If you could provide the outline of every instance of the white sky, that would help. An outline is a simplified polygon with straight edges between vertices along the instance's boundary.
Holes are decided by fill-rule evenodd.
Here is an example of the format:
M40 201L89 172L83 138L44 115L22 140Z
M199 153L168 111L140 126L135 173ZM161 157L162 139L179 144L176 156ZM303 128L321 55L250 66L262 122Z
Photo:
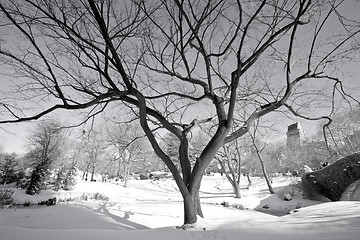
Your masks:
M34 123L21 123L17 124L8 124L1 126L0 133L0 147L3 147L4 151L10 153L12 152L23 153L26 151L26 138L29 134L29 131L32 127ZM287 125L291 124L297 121L299 121L302 127L308 135L314 134L318 127L319 123L310 122L299 119L294 119L292 120L284 118L278 128L281 135L286 135ZM360 76L360 59L356 59L358 60L349 66L349 72L352 76L356 76L355 78L350 78L349 76L345 76L347 81L348 86L350 90L355 90L360 88L360 80L356 78L356 77ZM352 15L359 17L360 7L360 2L355 0L355 4L348 5L346 10ZM0 76L0 90L6 90L6 84L9 80ZM349 3L354 1L345 1ZM64 116L62 113L58 115ZM359 93L360 91L353 91ZM0 68L1 71L1 65Z

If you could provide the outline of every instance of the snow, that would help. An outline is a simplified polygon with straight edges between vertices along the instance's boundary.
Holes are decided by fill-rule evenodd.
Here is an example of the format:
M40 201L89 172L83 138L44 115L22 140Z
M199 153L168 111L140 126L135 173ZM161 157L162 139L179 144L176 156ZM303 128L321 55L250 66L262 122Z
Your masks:
M79 182L73 191L56 191L47 190L36 196L30 196L17 189L14 193L14 201L19 204L40 202L56 196L59 202L56 206L48 206L12 207L0 209L0 240L33 240L50 239L54 240L73 239L84 239L88 240L97 239L140 239L153 240L170 239L174 240L237 239L247 240L254 239L274 239L278 240L317 239L335 240L346 239L360 240L360 201L346 201L321 203L303 199L299 190L296 186L297 179L286 177L278 177L273 179L273 186L276 194L272 196L268 193L264 179L253 178L253 187L246 189L247 181L243 179L241 193L243 198L235 199L230 186L225 177L218 175L204 177L200 195L205 219L200 218L195 226L185 231L174 227L183 224L183 207L181 197L172 179L149 180L130 180L128 188L122 187L121 183L99 182ZM285 194L291 194L293 200L289 201L284 200ZM225 201L230 207L221 206Z

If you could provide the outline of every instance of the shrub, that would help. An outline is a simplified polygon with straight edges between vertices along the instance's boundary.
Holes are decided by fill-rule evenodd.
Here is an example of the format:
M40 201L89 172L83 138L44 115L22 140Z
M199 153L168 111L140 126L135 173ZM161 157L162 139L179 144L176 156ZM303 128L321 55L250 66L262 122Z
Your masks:
M103 195L102 194L97 192L98 193L87 194L83 194L80 198L80 200L84 200L86 201L90 199L104 201L109 201L109 198L107 196Z

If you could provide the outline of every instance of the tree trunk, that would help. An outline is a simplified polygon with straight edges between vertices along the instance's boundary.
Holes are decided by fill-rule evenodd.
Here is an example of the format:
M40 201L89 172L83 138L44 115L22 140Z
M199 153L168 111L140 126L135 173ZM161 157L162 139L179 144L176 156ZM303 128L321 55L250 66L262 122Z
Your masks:
M263 173L265 179L270 193L273 194L275 193L272 187L271 182L269 179L268 175L267 174L265 165L261 154L257 146L256 146L254 138L252 138L253 140L253 144L256 151L256 153L261 164Z
M119 158L118 163L118 165L116 175L116 181L120 181L121 177L121 173L120 175L121 169L121 161L122 163L121 158Z
M268 175L267 174L265 166L262 159L260 160L263 172L264 177L265 179L270 193L273 194L275 193L272 187L271 182L269 179Z
M192 177L192 181L187 185L185 184L180 176L176 174L176 179L174 176L175 182L179 182L178 186L181 193L183 197L184 203L183 201L184 207L184 223L183 227L185 227L189 225L191 225L197 222L197 216L203 217L203 213L201 207L200 198L199 193L201 180L203 175L196 175Z
M184 226L193 224L197 222L197 217L198 211L195 206L193 197L189 194L184 200L183 205L184 203Z
M275 193L272 187L271 182L266 171L266 168L262 158L261 157L259 153L259 159L262 167L263 173L265 179L270 193L273 194Z
M90 181L95 181L94 177L95 171L95 164L92 166L91 179Z
M129 158L129 160L126 164L125 162L124 169L124 187L126 188L128 187L128 183L130 171L130 167L131 161Z
M247 171L246 175L248 182L247 189L249 189L251 187L252 183L250 176L250 173L248 172Z
M184 197L184 226L193 224L197 222L197 216L204 217L201 207L199 192L199 187L191 187L193 188L189 190L189 192L188 196Z
M239 183L235 181L233 185L234 192L235 194L235 198L241 198L240 184Z
M199 194L199 190L195 190L197 191L192 194L193 202L193 203L195 207L195 209L197 213L200 217L204 217L201 206L200 198Z
M267 183L268 187L270 193L273 194L275 193L273 189L270 181L268 177L266 172L264 172L264 177Z
M83 173L82 180L88 181L87 180L88 172L89 166L90 165L87 165L84 172Z

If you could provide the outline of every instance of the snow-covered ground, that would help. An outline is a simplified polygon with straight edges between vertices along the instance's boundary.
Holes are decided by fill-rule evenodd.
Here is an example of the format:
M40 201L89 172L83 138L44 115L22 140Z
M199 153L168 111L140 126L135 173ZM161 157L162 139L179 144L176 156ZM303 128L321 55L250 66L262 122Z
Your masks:
M201 198L205 219L199 218L197 226L187 231L181 230L174 227L183 224L183 207L180 195L172 179L162 179L158 181L144 180L130 180L128 188L123 188L121 184L96 182L79 182L73 191L65 192L44 191L38 196L29 196L18 190L13 195L15 203L35 203L55 197L61 202L54 206L47 206L13 207L0 209L0 240L33 240L50 239L55 240L72 239L83 240L100 239L136 239L157 240L166 239L179 240L187 239L191 240L214 239L274 239L278 240L317 239L336 240L347 239L360 240L360 202L354 201L349 201L321 203L302 199L295 185L296 179L283 177L274 178L274 188L277 194L269 195L264 179L253 178L253 186L249 189L242 189L242 199L235 199L230 186L225 177L217 176L204 177L201 193ZM283 195L290 193L294 198L290 201L285 201ZM247 186L245 178L242 185ZM291 210L291 214L283 215ZM267 213L284 216L279 217ZM225 202L229 207L224 207Z

